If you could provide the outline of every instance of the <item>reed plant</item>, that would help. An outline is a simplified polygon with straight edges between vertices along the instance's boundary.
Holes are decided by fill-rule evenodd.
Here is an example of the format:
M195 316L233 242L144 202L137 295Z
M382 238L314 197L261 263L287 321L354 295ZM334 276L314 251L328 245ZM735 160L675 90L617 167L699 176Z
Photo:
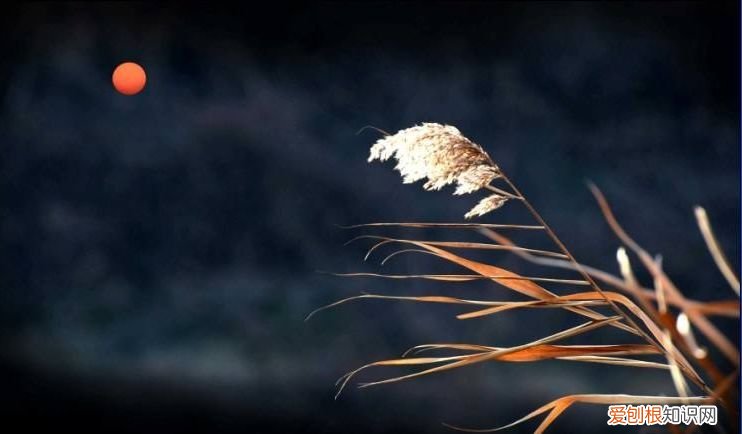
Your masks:
M588 185L607 223L623 246L617 250L618 275L591 267L578 261L532 204L482 147L468 139L456 127L434 123L424 123L392 134L385 133L370 149L369 162L394 160L405 184L423 181L425 190L438 190L453 184L455 195L487 193L463 216L468 220L481 218L504 206L523 206L533 221L505 223L464 222L444 223L370 223L347 227L355 229L388 228L393 227L475 231L481 238L480 242L408 239L366 234L353 238L374 240L366 257L383 246L399 246L387 259L402 252L427 254L456 265L463 271L457 274L408 274L346 273L339 276L367 276L390 279L423 279L448 282L485 280L519 294L520 300L484 300L438 295L430 296L363 294L343 299L312 313L353 300L376 299L460 305L463 310L456 318L463 320L488 317L505 311L523 309L566 310L585 319L582 324L522 344L509 347L464 343L434 343L417 345L399 357L376 361L353 370L339 378L337 396L358 373L372 367L408 367L415 371L360 384L361 388L406 380L485 362L534 362L546 360L603 364L667 371L677 396L634 395L622 393L567 395L550 402L503 427L476 431L491 431L511 427L545 414L535 433L542 433L572 404L717 404L729 418L728 426L737 431L738 408L739 348L711 321L716 317L739 318L739 280L720 247L704 208L696 207L695 214L700 231L720 272L733 291L728 299L709 302L687 298L663 269L659 258L652 255L635 241L620 225L604 195L595 185ZM460 253L472 250L500 250L526 261L548 267L571 270L575 275L570 280L553 276L525 276L498 265L471 259ZM609 344L565 344L561 342L606 327L620 329L632 341ZM553 247L548 249L530 247L514 242L509 232L533 231L545 234ZM642 285L632 267L632 255L652 277L652 285ZM572 287L577 290L554 292L553 285ZM699 427L689 426L683 432L690 433ZM679 426L667 426L672 431L680 432ZM726 360L713 360L716 354Z

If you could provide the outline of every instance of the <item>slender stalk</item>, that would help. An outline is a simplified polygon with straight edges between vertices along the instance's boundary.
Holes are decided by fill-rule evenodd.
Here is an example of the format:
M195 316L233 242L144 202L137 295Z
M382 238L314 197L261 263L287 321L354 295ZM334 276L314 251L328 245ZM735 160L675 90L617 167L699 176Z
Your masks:
M491 191L509 198L511 199L518 200L523 200L522 196L518 196L504 190L498 188L491 185L488 185L484 187L484 188Z

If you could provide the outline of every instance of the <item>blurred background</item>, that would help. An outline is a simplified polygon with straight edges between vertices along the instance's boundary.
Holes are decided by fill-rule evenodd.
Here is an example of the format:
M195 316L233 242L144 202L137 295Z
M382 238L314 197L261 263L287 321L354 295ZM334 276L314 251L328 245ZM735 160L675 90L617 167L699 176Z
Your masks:
M436 272L459 271L430 259L406 254L379 269L382 252L363 262L367 243L342 244L359 233L336 226L377 221L458 222L479 197L424 192L420 184L403 186L391 163L367 165L368 148L380 135L364 125L395 131L425 121L451 124L489 151L581 261L617 274L615 251L620 244L604 222L585 185L590 179L603 189L628 232L653 254L662 254L664 267L686 295L705 301L734 297L713 263L696 228L692 207L703 204L734 267L739 268L740 209L739 84L739 2L615 3L346 3L307 4L245 5L115 3L7 5L0 20L0 100L2 227L0 330L0 410L7 424L104 432L450 432L441 422L478 428L502 426L553 399L571 393L675 394L668 374L627 368L562 363L481 365L396 384L361 390L351 387L335 402L334 380L366 362L397 356L412 345L443 341L513 346L582 322L572 314L548 311L510 312L482 320L456 321L457 308L376 301L354 302L303 321L314 308L363 291L390 294L439 294L510 299L506 289L487 283L435 284L332 277L317 271ZM604 432L607 416L601 406L581 406L568 410L548 432ZM114 67L127 59L145 66L148 85L137 97L117 94L109 82ZM559 274L492 251L479 257L531 275ZM390 229L379 233L427 239L477 239L466 231L405 231ZM481 220L496 223L532 223L511 204ZM584 336L580 342L624 342L625 334L598 333ZM716 323L737 343L739 322L723 318ZM400 372L381 369L361 375L362 382ZM637 272L644 285L652 285L646 273Z

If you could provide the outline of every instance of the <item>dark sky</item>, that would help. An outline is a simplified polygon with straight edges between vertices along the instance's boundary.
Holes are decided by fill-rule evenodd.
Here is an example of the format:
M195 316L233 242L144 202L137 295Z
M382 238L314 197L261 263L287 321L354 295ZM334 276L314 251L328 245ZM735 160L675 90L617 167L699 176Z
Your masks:
M555 398L570 393L674 393L668 375L555 363L481 366L402 384L347 392L337 401L332 400L334 379L369 361L396 356L415 344L450 341L512 346L574 324L574 316L556 313L509 313L491 320L460 322L452 317L457 310L374 302L342 306L304 324L303 317L316 307L359 292L452 294L453 290L495 299L508 296L501 288L332 278L315 271L378 271L378 260L363 262L364 245L342 246L354 234L336 226L371 221L459 221L476 199L422 191L421 185L403 185L390 164L366 164L368 148L379 135L371 130L356 134L366 124L392 132L425 121L453 124L487 150L547 219L578 259L616 274L615 251L619 244L601 217L584 183L590 179L605 191L625 229L653 254L662 254L664 267L687 296L705 300L733 298L709 256L694 223L693 206L704 205L729 259L740 268L739 6L737 2L525 3L333 3L237 5L115 3L10 5L0 18L0 95L2 242L0 323L1 401L5 419L84 430L146 432L447 432L440 421L477 427L500 426ZM141 63L149 73L145 92L131 98L118 95L109 83L112 69L125 59ZM606 421L603 408L570 409L550 432L593 432ZM442 264L409 255L387 266L390 273L428 270ZM554 273L499 254L487 259L532 274ZM484 220L511 223L526 216L508 207ZM473 237L465 232L404 232L424 237ZM722 319L718 325L738 341L738 323Z

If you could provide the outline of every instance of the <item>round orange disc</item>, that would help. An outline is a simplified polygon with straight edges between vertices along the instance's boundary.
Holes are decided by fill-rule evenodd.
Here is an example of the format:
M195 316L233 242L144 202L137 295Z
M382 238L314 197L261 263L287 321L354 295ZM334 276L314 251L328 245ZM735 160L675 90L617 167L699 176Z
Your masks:
M116 90L122 94L127 95L134 95L142 91L146 83L146 74L144 70L139 64L132 62L124 62L117 66L113 72L112 79L113 84Z

